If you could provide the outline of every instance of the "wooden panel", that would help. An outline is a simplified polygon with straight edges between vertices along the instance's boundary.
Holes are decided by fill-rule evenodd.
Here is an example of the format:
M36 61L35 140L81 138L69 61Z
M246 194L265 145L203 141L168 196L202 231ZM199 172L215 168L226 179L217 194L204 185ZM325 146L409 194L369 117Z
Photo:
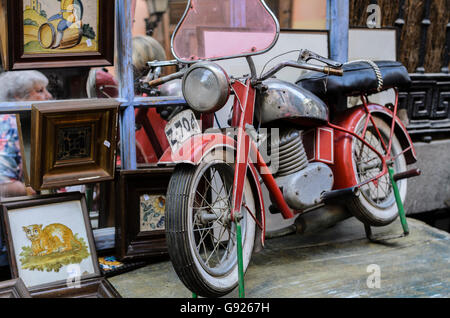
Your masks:
M9 62L7 58L8 56L8 48L7 43L8 45L7 36L8 29L7 20L7 9L6 5L7 5L6 1L2 1L0 4L0 49L1 61L4 69L9 63Z
M419 51L421 35L421 26L424 15L424 11L426 0L404 0L404 13L403 18L405 23L400 35L399 52L399 60L407 67L409 72L414 72L419 64ZM431 23L428 29L426 43L425 72L430 73L435 73L441 70L445 50L446 28L450 18L450 0L431 0L430 18ZM396 25L396 21L399 16L400 6L402 0L378 0L377 2L381 8L381 23L382 27L392 27ZM366 27L368 15L366 11L368 6L373 1L367 0L355 0L350 2L350 26Z
M282 28L291 28L292 26L292 9L293 1L291 0L286 0L282 1L277 1L278 3L279 2L278 8L276 8L275 4L270 3L275 1L270 1L268 2L268 6L272 9L277 16L279 20L280 26Z
M177 25L181 18L186 8L188 0L173 0L169 2L169 6L170 18L169 20L171 25Z

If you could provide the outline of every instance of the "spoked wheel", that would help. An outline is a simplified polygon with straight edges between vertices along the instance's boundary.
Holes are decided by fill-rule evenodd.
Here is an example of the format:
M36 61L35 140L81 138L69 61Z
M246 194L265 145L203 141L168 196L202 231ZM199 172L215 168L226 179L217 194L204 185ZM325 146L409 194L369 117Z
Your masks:
M383 226L392 223L398 215L398 209L396 203L393 189L390 181L389 174L388 173L376 180L365 185L360 188L361 194L358 198L352 198L349 203L349 207L355 216L364 223L373 226ZM354 138L352 149L352 163L358 184L371 179L375 177L381 173L383 169L381 159L369 148L358 139ZM399 172L406 171L406 161L402 152L402 148L395 134L392 138L391 158L393 159L393 167L395 172ZM381 155L386 155L386 151L374 126L369 122L364 139L378 151ZM388 147L390 134L390 128L382 119L374 118L375 125L378 129L386 147ZM404 202L407 191L407 180L405 179L397 182L402 202ZM356 129L357 134L362 136L365 122L364 117L358 125Z
M206 297L218 297L226 295L238 285L238 275L236 227L230 216L232 200L232 189L234 174L234 165L226 163L224 151L216 151L211 154L207 155L198 166L183 164L177 166L169 183L165 215L166 219L166 235L169 253L174 268L180 278L187 288L198 295ZM250 183L246 179L244 188L243 205L241 209L244 218L241 220L244 272L250 260L253 248L255 235L255 220L247 213L247 208L251 211L255 211L255 203Z

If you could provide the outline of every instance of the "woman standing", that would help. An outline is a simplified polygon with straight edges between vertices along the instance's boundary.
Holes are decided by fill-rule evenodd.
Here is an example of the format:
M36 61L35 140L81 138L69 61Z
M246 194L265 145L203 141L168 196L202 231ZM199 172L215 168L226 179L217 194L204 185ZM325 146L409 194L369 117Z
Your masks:
M20 143L16 119L16 115L0 115L0 197L7 197L22 196L27 194L27 190L23 182L22 155L20 152ZM0 101L42 101L51 99L52 95L47 91L48 80L43 74L37 71L19 71L0 74Z

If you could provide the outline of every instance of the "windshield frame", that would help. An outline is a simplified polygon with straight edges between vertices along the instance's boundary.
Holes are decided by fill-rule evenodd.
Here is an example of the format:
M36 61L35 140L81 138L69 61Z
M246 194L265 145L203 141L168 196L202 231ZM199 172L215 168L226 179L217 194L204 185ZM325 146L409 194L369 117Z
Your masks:
M275 15L265 2L265 0L259 0L263 6L270 15L274 21L276 26L276 33L273 41L270 46L266 49L262 51L240 54L222 57L201 59L195 60L185 60L177 56L174 49L174 39L181 26L185 19L190 9L192 0L188 0L188 2L184 13L182 17L178 23L172 35L170 44L171 48L172 55L180 62L186 64L192 64L197 63L203 61L216 61L228 59L238 58L251 56L263 54L269 51L274 47L278 40L280 33L280 25L278 20Z

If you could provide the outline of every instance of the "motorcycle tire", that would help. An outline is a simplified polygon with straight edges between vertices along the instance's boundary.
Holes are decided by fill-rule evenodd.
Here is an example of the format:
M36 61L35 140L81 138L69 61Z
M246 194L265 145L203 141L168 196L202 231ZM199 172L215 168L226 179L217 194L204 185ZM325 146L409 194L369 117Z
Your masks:
M181 164L176 167L169 183L166 199L165 221L166 237L170 259L177 274L186 287L192 292L203 297L221 297L231 292L238 284L238 271L236 237L236 224L230 220L230 215L232 199L232 188L234 176L234 164L228 164L225 159L227 153L233 158L233 153L216 150L204 157L199 165ZM255 237L255 222L246 210L245 205L251 211L255 211L255 200L250 183L246 178L244 189L241 226L242 230L242 244L244 273L247 269L253 249Z
M391 182L388 173L377 180L361 187L359 196L351 199L348 203L348 207L355 217L364 223L371 226L384 226L393 222L398 217L398 210ZM362 142L354 138L352 149L352 163L358 183L376 176L381 172L381 161L374 152L367 147L361 147ZM400 142L395 135L392 138L392 156L394 159L394 165L393 167L395 172L402 172L407 170L407 166ZM370 124L367 129L365 140L367 141L382 154L384 155L385 151L378 135L372 124ZM390 127L382 119L374 118L374 121L386 145L389 145ZM407 194L407 180L405 179L397 182L402 202L404 202ZM363 118L357 126L355 131L361 135L364 128L365 118ZM369 165L369 170L364 169ZM376 160L378 160L378 166L376 166Z

